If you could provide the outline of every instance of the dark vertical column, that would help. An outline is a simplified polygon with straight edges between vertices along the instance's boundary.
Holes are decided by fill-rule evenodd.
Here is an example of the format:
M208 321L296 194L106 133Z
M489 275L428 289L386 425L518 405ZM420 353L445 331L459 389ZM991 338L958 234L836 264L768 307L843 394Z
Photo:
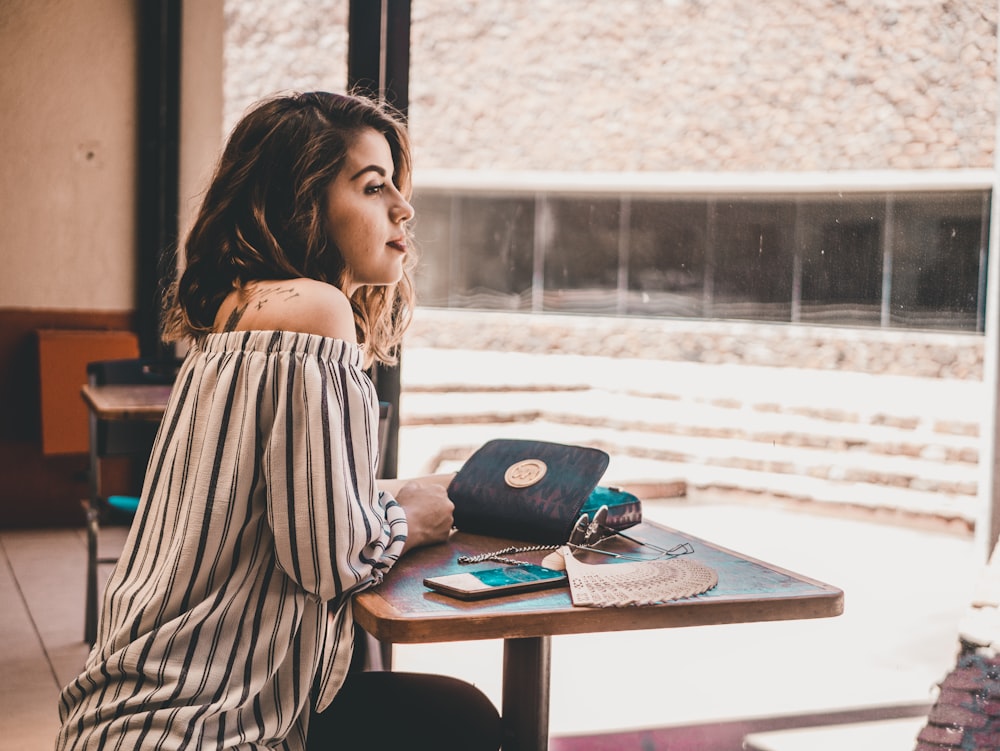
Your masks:
M145 357L162 357L165 351L158 332L164 290L172 281L176 272L176 247L178 234L181 23L182 0L137 0L138 25L138 83L137 232L136 241L137 263L137 298L138 332L141 354Z
M385 23L383 85L383 95L386 101L400 112L405 119L408 115L408 105L410 50L411 0L385 0L386 14Z
M392 105L406 118L408 110L408 82L409 76L411 7L410 0L351 0L349 8L348 33L348 89L364 93ZM400 352L400 364L392 368L376 366L371 374L380 399L393 405L386 444L383 448L383 477L396 478L398 470L398 452L400 373L403 358Z
M383 51L382 22L385 3L381 0L351 0L349 8L348 29L348 88L358 93L363 93L373 98L380 98L382 86L382 61Z

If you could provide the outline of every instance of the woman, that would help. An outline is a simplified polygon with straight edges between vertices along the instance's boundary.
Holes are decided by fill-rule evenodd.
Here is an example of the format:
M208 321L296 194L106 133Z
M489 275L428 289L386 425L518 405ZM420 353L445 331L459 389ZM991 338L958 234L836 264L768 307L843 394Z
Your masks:
M493 705L472 687L450 678L350 671L353 633L350 596L377 583L404 551L445 540L452 525L452 506L441 482L377 483L377 396L363 369L376 362L391 363L413 306L407 224L411 221L409 145L405 130L385 109L365 99L326 93L276 97L257 106L234 129L185 247L187 267L169 298L165 338L190 342L150 459L138 514L107 588L97 641L83 673L61 694L59 749L138 748L177 749L498 748L499 722Z

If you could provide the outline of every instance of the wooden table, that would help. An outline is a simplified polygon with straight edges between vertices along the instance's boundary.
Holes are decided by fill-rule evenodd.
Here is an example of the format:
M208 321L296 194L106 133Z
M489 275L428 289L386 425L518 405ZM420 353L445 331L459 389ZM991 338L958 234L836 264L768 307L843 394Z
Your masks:
M505 539L457 533L446 543L408 553L390 572L379 587L356 596L354 608L357 623L383 643L424 643L504 638L502 715L504 722L504 751L536 751L547 748L550 669L550 637L555 635L838 616L843 610L842 590L725 549L704 540L647 521L629 531L630 535L668 548L685 541L694 545L693 559L717 569L720 584L700 597L659 606L605 609L573 608L567 587L475 602L463 602L428 591L421 582L426 577L501 565L487 562L470 567L457 565L456 556L496 550L517 542ZM169 386L84 386L81 393L90 410L93 427L97 420L161 420L171 390ZM517 556L537 563L544 553Z
M81 389L81 394L90 411L91 418L98 420L138 420L159 421L163 417L172 388L168 385L106 385L102 386L84 385Z
M630 535L668 548L686 541L695 547L691 558L717 570L719 585L701 596L657 606L617 608L577 608L572 605L568 587L465 603L427 590L422 583L425 577L498 566L491 562L460 567L455 558L499 549L517 542L456 532L448 543L420 549L405 556L389 573L380 586L356 596L354 606L356 622L383 643L425 643L503 638L504 642L502 712L504 727L504 751L539 751L547 748L550 671L550 639L552 635L633 630L837 616L843 612L843 593L840 589L762 562L649 521L629 531ZM515 556L536 563L544 553Z
M100 454L98 431L100 423L130 421L158 423L164 414L172 387L168 385L107 385L97 386L88 384L81 387L81 395L88 408L89 422L89 496L84 505L86 518L88 555L86 578L84 638L90 645L96 640L97 620L97 566L102 563L112 563L116 559L99 557L97 548L98 542Z

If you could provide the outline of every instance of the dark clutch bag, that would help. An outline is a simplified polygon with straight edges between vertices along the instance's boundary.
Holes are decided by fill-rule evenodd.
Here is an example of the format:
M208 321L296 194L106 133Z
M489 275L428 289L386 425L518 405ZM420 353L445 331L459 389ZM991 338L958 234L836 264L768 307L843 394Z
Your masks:
M582 513L592 514L602 505L607 505L609 509L607 525L615 529L624 529L640 522L642 517L640 501L633 495L616 489L597 486L608 465L609 455L599 449L531 440L495 439L484 444L465 463L449 485L448 493L455 506L454 517L457 528L463 531L548 544L560 544L567 541L574 525Z

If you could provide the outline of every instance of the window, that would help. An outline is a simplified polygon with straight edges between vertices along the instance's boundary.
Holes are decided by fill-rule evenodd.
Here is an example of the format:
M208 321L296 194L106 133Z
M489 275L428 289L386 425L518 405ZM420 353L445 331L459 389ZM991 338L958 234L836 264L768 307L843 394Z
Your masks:
M625 313L639 315L695 317L701 314L704 293L706 266L706 245L708 233L708 207L705 202L680 200L655 200L647 198L634 198L629 202L628 241L626 259L629 296Z
M424 185L415 197L424 257L417 288L424 305L524 311L750 320L972 331L983 331L989 191L981 189L951 192L753 196L720 195L699 198L614 192L580 194L526 189L511 193L469 195L469 189L441 189Z

